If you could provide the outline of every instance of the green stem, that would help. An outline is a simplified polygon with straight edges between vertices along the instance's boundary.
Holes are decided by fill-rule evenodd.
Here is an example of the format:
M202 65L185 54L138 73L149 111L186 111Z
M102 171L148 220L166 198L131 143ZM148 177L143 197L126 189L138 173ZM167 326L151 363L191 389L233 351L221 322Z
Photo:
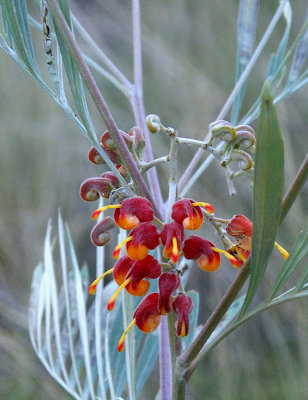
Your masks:
M158 210L153 201L152 196L141 175L132 156L127 147L112 116L107 104L100 91L82 54L74 37L56 0L46 0L52 12L55 22L62 34L68 48L75 61L98 110L101 115L112 138L116 145L123 163L133 180L140 195L148 198L153 204L157 215L161 216L160 210Z

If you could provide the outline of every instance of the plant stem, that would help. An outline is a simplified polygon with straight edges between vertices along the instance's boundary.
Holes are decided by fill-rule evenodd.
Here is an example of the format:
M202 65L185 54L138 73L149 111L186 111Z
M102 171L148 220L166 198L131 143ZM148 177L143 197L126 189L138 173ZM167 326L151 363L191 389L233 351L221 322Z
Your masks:
M234 300L247 279L249 275L250 257L249 257L246 262L241 268L239 273L221 300L218 304L194 341L188 350L178 358L179 367L186 368L185 378L187 382L197 365L197 358L204 345ZM280 223L292 205L295 199L297 194L304 183L307 175L308 164L307 155L299 169L283 200Z
M160 400L170 400L172 395L172 386L171 363L171 359L169 337L167 316L163 316L160 324L159 333L159 355L160 377L160 394L161 392Z
M68 48L78 67L80 72L99 111L110 133L112 138L116 145L123 163L134 182L138 192L142 196L147 197L153 204L157 215L160 216L161 212L156 206L152 198L152 196L141 175L132 156L127 147L112 116L110 111L97 85L72 33L68 25L56 0L46 0L51 10L56 23L62 34Z
M305 158L300 167L293 181L284 197L281 212L280 222L284 219L296 198L301 188L305 182L307 178L308 174L308 153L307 153Z
M134 114L136 123L144 132L146 140L146 144L144 152L145 160L148 162L153 160L153 154L151 144L150 135L145 120L145 114L143 96L143 85L142 62L141 30L140 17L140 4L139 0L132 0L132 15L133 37L134 72L134 84L132 88L132 93L131 104ZM152 168L147 173L150 189L157 207L163 215L164 211L164 203L158 178L156 168Z
M216 120L223 119L229 110L235 98L241 89L256 62L273 31L280 18L284 8L288 0L283 0L278 8L266 30L255 51L237 83L229 96L220 112L216 118ZM200 159L202 155L202 150L199 148L190 163L187 167L179 182L179 192L187 181L192 173L196 165ZM205 138L208 136L206 134Z

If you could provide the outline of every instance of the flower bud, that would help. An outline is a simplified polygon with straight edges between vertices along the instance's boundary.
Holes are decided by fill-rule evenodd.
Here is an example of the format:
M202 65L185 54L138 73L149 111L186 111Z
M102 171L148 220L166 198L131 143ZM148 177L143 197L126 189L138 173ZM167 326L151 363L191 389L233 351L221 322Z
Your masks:
M156 115L151 114L146 117L146 123L148 128L151 133L156 133L160 131L161 127L161 123L160 118Z
M137 153L140 158L142 158L144 148L146 143L145 139L144 134L141 128L137 126L136 126L132 128L131 129L128 133L128 135L132 137L133 146Z
M100 222L95 225L91 232L91 239L92 243L96 246L103 246L110 241L110 231L116 227L116 225L114 221L111 217L107 216L109 217L104 217Z
M180 284L180 279L178 275L174 273L164 272L160 277L158 282L159 290L159 309L162 315L164 315L170 312L171 311L172 295L178 288Z
M178 336L183 337L187 336L189 332L189 314L193 309L193 303L191 297L183 293L177 296L172 305L174 312L178 315L177 320L175 325L176 329L176 332Z
M80 188L80 195L83 200L88 201L95 201L99 199L99 195L102 195L104 197L108 197L112 189L114 189L114 188L110 179L102 177L96 177L94 178L90 178L85 180L82 184Z
M104 148L108 150L118 151L117 150L117 148L109 132L110 131L106 131L102 134L101 138L101 142ZM119 131L127 146L130 147L132 140L130 136L123 131L121 130Z

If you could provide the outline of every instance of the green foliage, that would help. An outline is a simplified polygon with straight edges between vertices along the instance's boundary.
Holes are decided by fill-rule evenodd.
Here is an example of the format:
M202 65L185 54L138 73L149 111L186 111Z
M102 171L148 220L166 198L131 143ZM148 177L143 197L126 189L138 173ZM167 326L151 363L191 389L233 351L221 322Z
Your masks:
M284 148L277 116L270 90L269 83L266 83L262 93L262 103L258 126L256 134L257 138L254 179L253 204L253 231L251 261L251 276L246 297L241 314L242 317L252 300L263 277L273 249L277 233L280 220L280 214L284 182Z

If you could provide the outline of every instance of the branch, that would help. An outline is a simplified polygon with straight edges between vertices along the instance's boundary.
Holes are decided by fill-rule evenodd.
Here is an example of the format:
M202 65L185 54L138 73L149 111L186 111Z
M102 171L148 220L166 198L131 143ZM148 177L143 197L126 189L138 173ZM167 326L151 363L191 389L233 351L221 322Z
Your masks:
M140 195L148 198L153 203L157 216L161 215L154 202L148 188L145 183L136 165L134 160L125 143L113 118L105 100L102 95L81 52L75 39L68 25L56 0L46 0L51 10L56 23L62 34L68 48L78 67L80 72L93 99L98 110L101 115L112 138L116 145L122 160L128 172L133 180Z
M298 171L296 175L287 192L284 197L281 212L280 222L284 219L296 198L301 188L305 182L307 178L308 174L308 152Z
M284 8L288 0L283 0L278 8L266 30L255 51L237 83L229 96L220 112L216 118L216 120L223 119L229 110L236 96L241 89L262 51L280 18ZM202 155L202 151L203 150L199 149L194 156L190 163L187 167L179 182L179 192L182 188L191 175L196 165L200 159Z

